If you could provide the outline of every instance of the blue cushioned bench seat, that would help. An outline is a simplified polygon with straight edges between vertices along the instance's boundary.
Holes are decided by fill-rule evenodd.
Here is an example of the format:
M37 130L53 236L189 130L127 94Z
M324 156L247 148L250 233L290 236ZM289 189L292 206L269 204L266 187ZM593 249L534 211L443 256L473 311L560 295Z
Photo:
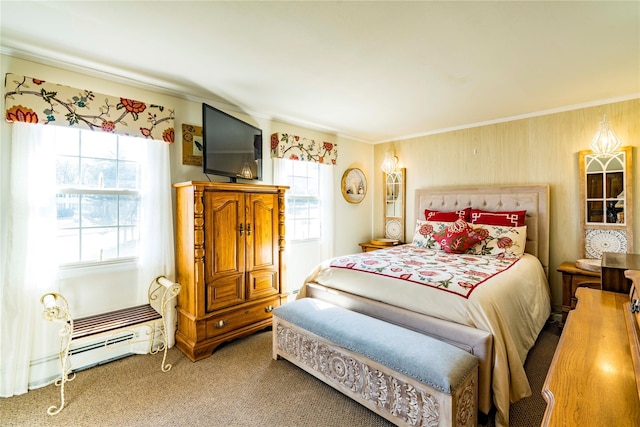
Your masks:
M477 413L477 379L478 359L465 351L426 335L312 298L304 298L274 309L273 347L274 358L283 357L399 425L420 425L413 422L426 417L426 411L435 416L432 412L436 408L438 423L423 423L427 425L475 425ZM420 390L421 399L414 399L415 389ZM376 394L373 390L386 390Z

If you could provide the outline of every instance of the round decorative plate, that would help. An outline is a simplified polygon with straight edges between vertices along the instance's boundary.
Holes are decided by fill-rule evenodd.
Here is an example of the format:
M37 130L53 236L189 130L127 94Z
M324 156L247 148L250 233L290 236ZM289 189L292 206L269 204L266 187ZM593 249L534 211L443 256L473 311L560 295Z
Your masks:
M402 236L402 224L400 220L394 219L388 219L385 226L385 237L392 239L400 239Z
M618 230L602 230L597 229L593 230L587 230L586 235L586 255L590 258L594 258L598 259L602 257L602 252L612 252L617 253L626 252L626 237L625 233Z

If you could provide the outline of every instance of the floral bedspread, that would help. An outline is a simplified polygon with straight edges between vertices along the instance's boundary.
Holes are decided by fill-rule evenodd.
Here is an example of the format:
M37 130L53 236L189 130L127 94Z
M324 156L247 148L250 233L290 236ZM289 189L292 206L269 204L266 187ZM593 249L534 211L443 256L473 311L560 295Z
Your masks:
M421 248L409 245L402 246L333 258L330 263L331 267L348 269L401 279L438 289L467 298L479 286L490 278L509 268L517 262L520 258L510 257L474 255L460 254L449 254L443 251Z

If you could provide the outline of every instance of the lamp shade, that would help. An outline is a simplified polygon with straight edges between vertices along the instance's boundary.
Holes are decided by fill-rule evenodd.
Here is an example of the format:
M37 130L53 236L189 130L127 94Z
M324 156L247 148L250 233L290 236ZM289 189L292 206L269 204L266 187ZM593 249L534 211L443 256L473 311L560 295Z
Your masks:
M385 153L385 157L380 168L387 174L394 172L396 169L398 158L395 156L389 151Z
M605 116L599 125L595 135L590 144L591 149L598 154L610 154L616 151L620 147L621 143L611 127Z
M248 162L244 162L243 166L240 172L239 176L243 178L250 179L254 176L253 175L250 167Z

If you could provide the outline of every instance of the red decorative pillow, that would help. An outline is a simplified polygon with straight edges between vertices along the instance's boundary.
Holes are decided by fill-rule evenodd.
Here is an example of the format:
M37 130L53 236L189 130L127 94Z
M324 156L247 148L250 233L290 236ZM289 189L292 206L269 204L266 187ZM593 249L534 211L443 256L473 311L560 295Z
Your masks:
M520 227L525 225L525 218L526 210L518 211L502 211L498 212L486 211L478 209L470 209L470 218L469 222L473 224L480 224L500 226Z
M441 247L444 250L448 253L464 253L478 243L485 239L486 235L477 233L467 222L462 219L459 219L454 222L445 229L434 235L434 237Z
M470 208L466 208L461 210L455 211L437 211L433 210L425 209L425 219L428 221L434 221L453 222L459 219L464 219L466 222L469 218Z

